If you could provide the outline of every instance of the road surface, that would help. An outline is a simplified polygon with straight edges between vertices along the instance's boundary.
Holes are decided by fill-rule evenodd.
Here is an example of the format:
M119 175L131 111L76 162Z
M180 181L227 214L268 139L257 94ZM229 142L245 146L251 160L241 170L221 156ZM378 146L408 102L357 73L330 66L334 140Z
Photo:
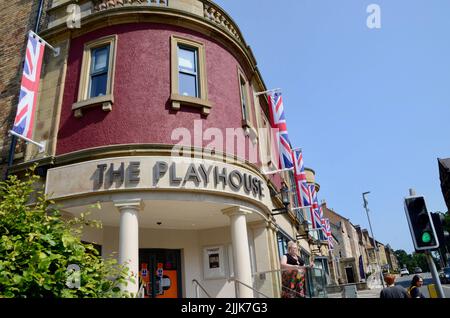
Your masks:
M431 273L427 272L429 273L425 273L419 274L423 277L424 283L420 290L426 297L429 297L429 294L427 286L429 284L434 284ZM395 283L396 285L400 285L406 288L408 288L414 275L415 274L413 274L397 278ZM442 284L442 285L446 298L450 298L450 284Z

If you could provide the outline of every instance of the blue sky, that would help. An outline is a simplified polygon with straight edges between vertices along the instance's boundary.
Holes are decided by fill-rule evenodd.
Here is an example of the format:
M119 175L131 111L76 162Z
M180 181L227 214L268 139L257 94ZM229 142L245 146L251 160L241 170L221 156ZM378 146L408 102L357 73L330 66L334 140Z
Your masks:
M411 187L426 197L429 211L447 211L440 187L437 158L450 157L450 35L450 0L278 0L216 0L217 4L227 11L238 25L247 43L252 49L265 82L268 88L282 88L289 133L292 145L303 149L305 165L316 170L316 180L321 186L318 200L325 199L329 207L350 219L352 223L368 228L368 222L362 204L362 192L371 191L368 197L372 225L377 240L391 244L392 248L414 251L403 207L403 199ZM381 29L369 29L366 24L367 17L366 8L371 3L381 6Z

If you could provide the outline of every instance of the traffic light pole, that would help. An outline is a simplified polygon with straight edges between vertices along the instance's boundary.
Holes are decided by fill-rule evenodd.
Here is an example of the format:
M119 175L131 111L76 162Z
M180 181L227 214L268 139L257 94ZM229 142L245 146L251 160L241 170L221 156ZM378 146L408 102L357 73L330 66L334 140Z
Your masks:
M425 250L424 253L426 257L432 276L433 280L434 280L439 298L445 298L445 296L439 277L433 258L430 250ZM411 188L409 191L410 196L415 196L416 194L415 190Z
M425 253L428 263L433 279L437 288L437 290L439 298L446 298L441 284L437 270L432 256L430 251L425 251Z

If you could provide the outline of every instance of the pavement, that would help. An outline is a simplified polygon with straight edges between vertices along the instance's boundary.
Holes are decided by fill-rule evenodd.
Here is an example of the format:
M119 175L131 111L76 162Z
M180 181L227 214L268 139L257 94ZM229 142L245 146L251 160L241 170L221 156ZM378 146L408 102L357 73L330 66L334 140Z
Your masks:
M381 289L382 291L382 286L379 285L372 288L373 289L357 291L357 298L379 298ZM424 285L419 289L428 299L429 295L427 284L434 284L431 273L423 273L419 274L424 278ZM403 286L404 288L408 288L412 279L414 275L407 275L409 276L397 277L395 283L397 285ZM450 284L443 284L442 287L446 298L450 298ZM343 298L342 293L331 293L333 294L328 294L328 298Z
M363 290L357 291L357 297L355 298L378 298L380 297L380 293L382 289L381 287L377 287L379 288L375 288L367 290ZM328 298L343 298L343 297L342 293L335 293L331 294L328 294Z

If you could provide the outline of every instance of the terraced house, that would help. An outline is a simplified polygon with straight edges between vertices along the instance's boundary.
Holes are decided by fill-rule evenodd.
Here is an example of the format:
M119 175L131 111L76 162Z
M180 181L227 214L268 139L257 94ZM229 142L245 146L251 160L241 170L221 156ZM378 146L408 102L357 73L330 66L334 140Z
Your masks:
M121 263L128 262L137 282L128 289L136 293L143 285L145 297L189 297L204 296L204 290L213 297L249 297L260 296L279 297L281 292L279 262L289 240L297 241L306 264L313 259L317 264L309 277L309 296L324 296L324 280L328 275L328 247L317 237L313 238L305 222L310 215L293 209L297 198L292 190L287 213L273 215L273 209L285 208L279 194L283 181L290 187L292 173L265 174L263 168L274 164L269 135L269 108L266 94L256 95L267 90L253 54L236 24L227 13L210 0L52 0L26 6L23 1L8 1L7 11L0 10L2 24L11 22L10 29L1 28L1 32L9 34L1 49L8 57L2 67L2 163L12 173L20 173L36 162L47 194L61 206L67 219L78 215L98 202L102 208L93 211L91 217L102 221L103 229L86 229L82 240L96 244L105 257L116 251ZM20 142L11 150L7 129L11 128L18 98L21 66L25 48L27 30L34 27L35 21L39 27L37 33L60 52L57 56L49 48L45 52L32 139L46 145L42 153L33 145ZM317 187L314 171L306 169L308 181ZM218 147L217 140L234 141L230 147ZM13 20L18 11L24 15Z

